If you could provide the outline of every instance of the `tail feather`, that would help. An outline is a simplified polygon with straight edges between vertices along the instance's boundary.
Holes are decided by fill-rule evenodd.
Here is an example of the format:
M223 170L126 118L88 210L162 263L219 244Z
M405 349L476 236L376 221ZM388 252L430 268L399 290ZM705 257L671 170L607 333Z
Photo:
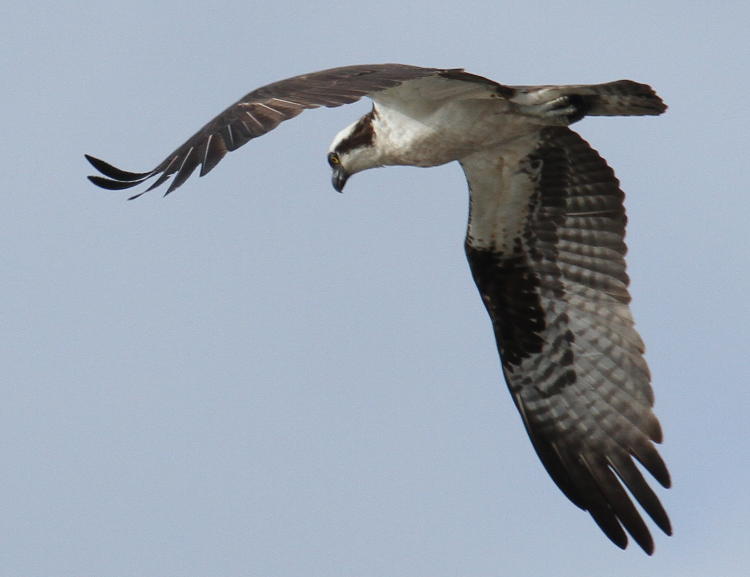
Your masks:
M586 116L620 116L659 115L668 108L650 86L629 80L619 80L602 84L574 85L518 86L511 87L515 93L508 99L519 106L526 114L540 116L548 119L564 118L567 124L577 121Z
M579 97L583 104L585 115L598 116L621 116L658 115L663 113L667 108L663 101L650 86L629 80L620 80L607 83L594 85L567 86L563 87L563 94Z

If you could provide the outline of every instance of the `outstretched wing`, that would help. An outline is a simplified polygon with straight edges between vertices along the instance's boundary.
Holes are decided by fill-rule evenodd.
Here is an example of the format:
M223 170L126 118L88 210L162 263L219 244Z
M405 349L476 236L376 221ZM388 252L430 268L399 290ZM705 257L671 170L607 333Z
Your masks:
M671 534L669 518L632 459L636 458L665 488L670 484L669 474L653 443L662 441L660 426L652 411L653 397L642 341L635 329L629 308L628 279L625 270L625 216L622 191L612 170L588 143L568 128L551 127L507 145L502 151L481 152L461 161L471 190L471 211L466 246L470 268L492 321L507 384L538 455L552 478L571 501L588 512L613 542L624 549L628 539L623 527L649 555L654 550L651 534L624 489L623 484L664 533Z
M365 96L396 86L408 81L431 76L440 76L459 81L480 83L500 87L496 82L458 70L445 70L397 64L377 64L340 67L298 76L267 85L249 93L210 121L152 170L141 173L128 172L117 168L99 159L86 155L90 163L108 179L96 175L88 178L95 184L104 188L118 190L137 186L153 176L160 175L145 192L156 188L175 175L166 193L170 193L184 183L197 167L201 166L200 177L214 168L227 152L234 150L250 140L272 130L283 121L295 117L306 109L321 107L335 107L354 102Z

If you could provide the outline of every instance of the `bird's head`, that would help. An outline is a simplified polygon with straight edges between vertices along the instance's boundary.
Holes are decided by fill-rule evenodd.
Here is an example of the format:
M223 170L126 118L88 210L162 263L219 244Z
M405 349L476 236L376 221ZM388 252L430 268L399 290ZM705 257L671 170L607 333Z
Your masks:
M330 146L327 159L332 171L332 186L341 193L348 178L357 172L382 165L381 156L376 144L376 135L372 124L375 113L371 112L338 133Z

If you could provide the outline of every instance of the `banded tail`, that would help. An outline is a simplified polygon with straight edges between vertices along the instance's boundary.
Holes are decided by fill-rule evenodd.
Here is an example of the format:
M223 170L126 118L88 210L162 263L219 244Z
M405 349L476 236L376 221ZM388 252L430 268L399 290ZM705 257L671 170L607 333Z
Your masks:
M559 99L563 102L560 106L572 106L576 112L568 118L574 122L586 116L625 116L660 115L668 108L650 86L629 80L618 80L601 84L583 85L515 86L516 94L509 99L523 106L541 106Z
M668 108L650 86L629 80L619 80L602 84L565 87L573 89L572 94L579 95L587 109L585 115L600 116L621 116L660 115Z

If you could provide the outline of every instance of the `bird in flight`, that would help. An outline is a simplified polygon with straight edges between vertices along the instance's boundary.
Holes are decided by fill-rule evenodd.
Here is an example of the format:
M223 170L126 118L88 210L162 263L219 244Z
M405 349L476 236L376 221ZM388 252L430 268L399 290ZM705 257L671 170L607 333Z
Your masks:
M628 80L592 85L509 86L457 69L435 69L396 64L344 66L297 76L255 89L219 114L149 172L127 172L89 155L85 157L104 176L88 176L92 183L109 190L129 189L155 177L155 181L132 199L171 180L165 194L175 191L200 165L200 177L210 172L225 155L307 109L340 106L367 96L373 101L372 110L336 135L327 154L334 188L340 193L351 176L366 169L390 165L435 166L458 160L469 187L469 218L465 248L471 271L492 322L505 380L537 455L556 484L573 503L588 513L612 542L625 549L629 534L648 555L655 549L651 534L628 492L662 531L671 534L669 517L637 466L636 461L664 487L670 487L670 475L654 444L662 441L660 425L652 410L654 400L642 341L633 324L624 258L626 217L619 182L603 158L568 125L588 116L660 115L667 107L649 86Z

